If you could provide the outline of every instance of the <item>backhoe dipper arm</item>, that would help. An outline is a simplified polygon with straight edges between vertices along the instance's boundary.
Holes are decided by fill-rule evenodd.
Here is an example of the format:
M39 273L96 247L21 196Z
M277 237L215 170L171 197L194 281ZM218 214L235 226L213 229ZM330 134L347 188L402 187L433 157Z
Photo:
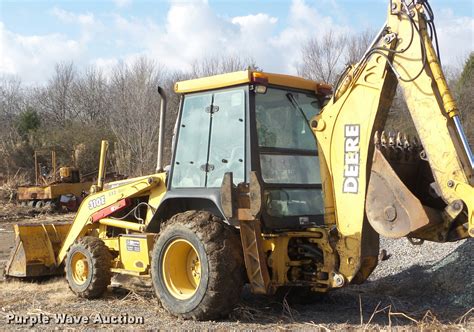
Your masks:
M349 281L358 282L365 280L377 264L378 246L378 233L383 234L383 230L393 237L405 236L436 241L445 241L474 236L474 220L473 157L459 121L457 106L448 87L427 29L432 23L432 12L427 1L391 0L389 8L387 22L359 63L347 70L336 87L334 95L328 104L311 122L318 144L327 216L326 223L330 226L335 220L339 235L336 247L340 257L340 271ZM426 206L406 188L373 143L377 131L382 131L399 82L401 86L414 124L423 148L422 157L429 162L437 193L445 204L440 212ZM377 211L367 211L387 203L392 203ZM381 216L381 228L373 227ZM378 190L376 184L381 184Z

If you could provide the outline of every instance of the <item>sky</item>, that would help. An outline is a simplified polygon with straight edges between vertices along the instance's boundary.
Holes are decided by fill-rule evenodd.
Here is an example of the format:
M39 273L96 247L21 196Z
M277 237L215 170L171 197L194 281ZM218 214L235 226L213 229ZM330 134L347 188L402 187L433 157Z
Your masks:
M228 54L254 58L259 67L266 71L282 73L295 74L300 60L301 45L309 38L322 36L329 30L339 33L354 33L370 29L377 32L385 21L389 0L264 0L256 1L218 0L174 1L104 0L22 1L0 0L0 75L15 75L28 84L44 84L53 72L55 62L72 61L81 69L94 65L107 72L118 62L130 63L139 56L147 56L173 70L187 70L194 60L209 56ZM440 42L443 64L459 67L470 52L474 51L474 0L431 0Z

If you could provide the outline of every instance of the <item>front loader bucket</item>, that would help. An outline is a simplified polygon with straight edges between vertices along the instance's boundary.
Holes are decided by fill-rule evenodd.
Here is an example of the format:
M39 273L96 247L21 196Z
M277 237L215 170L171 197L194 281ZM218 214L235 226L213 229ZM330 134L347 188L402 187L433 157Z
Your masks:
M29 224L15 225L15 245L6 266L5 275L13 277L36 277L58 275L64 273L57 264L56 257L67 234L71 225L62 223L48 224Z

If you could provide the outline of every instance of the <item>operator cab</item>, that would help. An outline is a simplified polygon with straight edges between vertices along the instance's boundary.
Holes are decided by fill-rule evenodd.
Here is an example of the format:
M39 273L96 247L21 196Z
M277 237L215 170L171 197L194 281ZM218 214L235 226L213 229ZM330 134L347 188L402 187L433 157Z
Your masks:
M232 172L234 185L249 183L250 172L255 171L263 191L262 202L262 221L265 229L280 230L305 228L324 223L324 206L317 143L309 124L311 118L320 112L323 99L330 92L330 87L297 77L257 72L250 70L175 83L175 91L182 94L174 144L175 148L168 184L167 199L189 197L187 209L213 209L223 215L220 203L220 189L225 174Z

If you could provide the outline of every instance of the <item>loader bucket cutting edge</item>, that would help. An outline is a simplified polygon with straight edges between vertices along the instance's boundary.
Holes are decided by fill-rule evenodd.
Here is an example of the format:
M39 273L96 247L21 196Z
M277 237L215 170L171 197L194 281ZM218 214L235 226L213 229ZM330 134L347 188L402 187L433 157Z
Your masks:
M15 244L5 269L5 275L12 277L36 277L58 275L63 273L56 261L56 257L68 232L71 225L62 223L34 224L14 225L15 235Z

